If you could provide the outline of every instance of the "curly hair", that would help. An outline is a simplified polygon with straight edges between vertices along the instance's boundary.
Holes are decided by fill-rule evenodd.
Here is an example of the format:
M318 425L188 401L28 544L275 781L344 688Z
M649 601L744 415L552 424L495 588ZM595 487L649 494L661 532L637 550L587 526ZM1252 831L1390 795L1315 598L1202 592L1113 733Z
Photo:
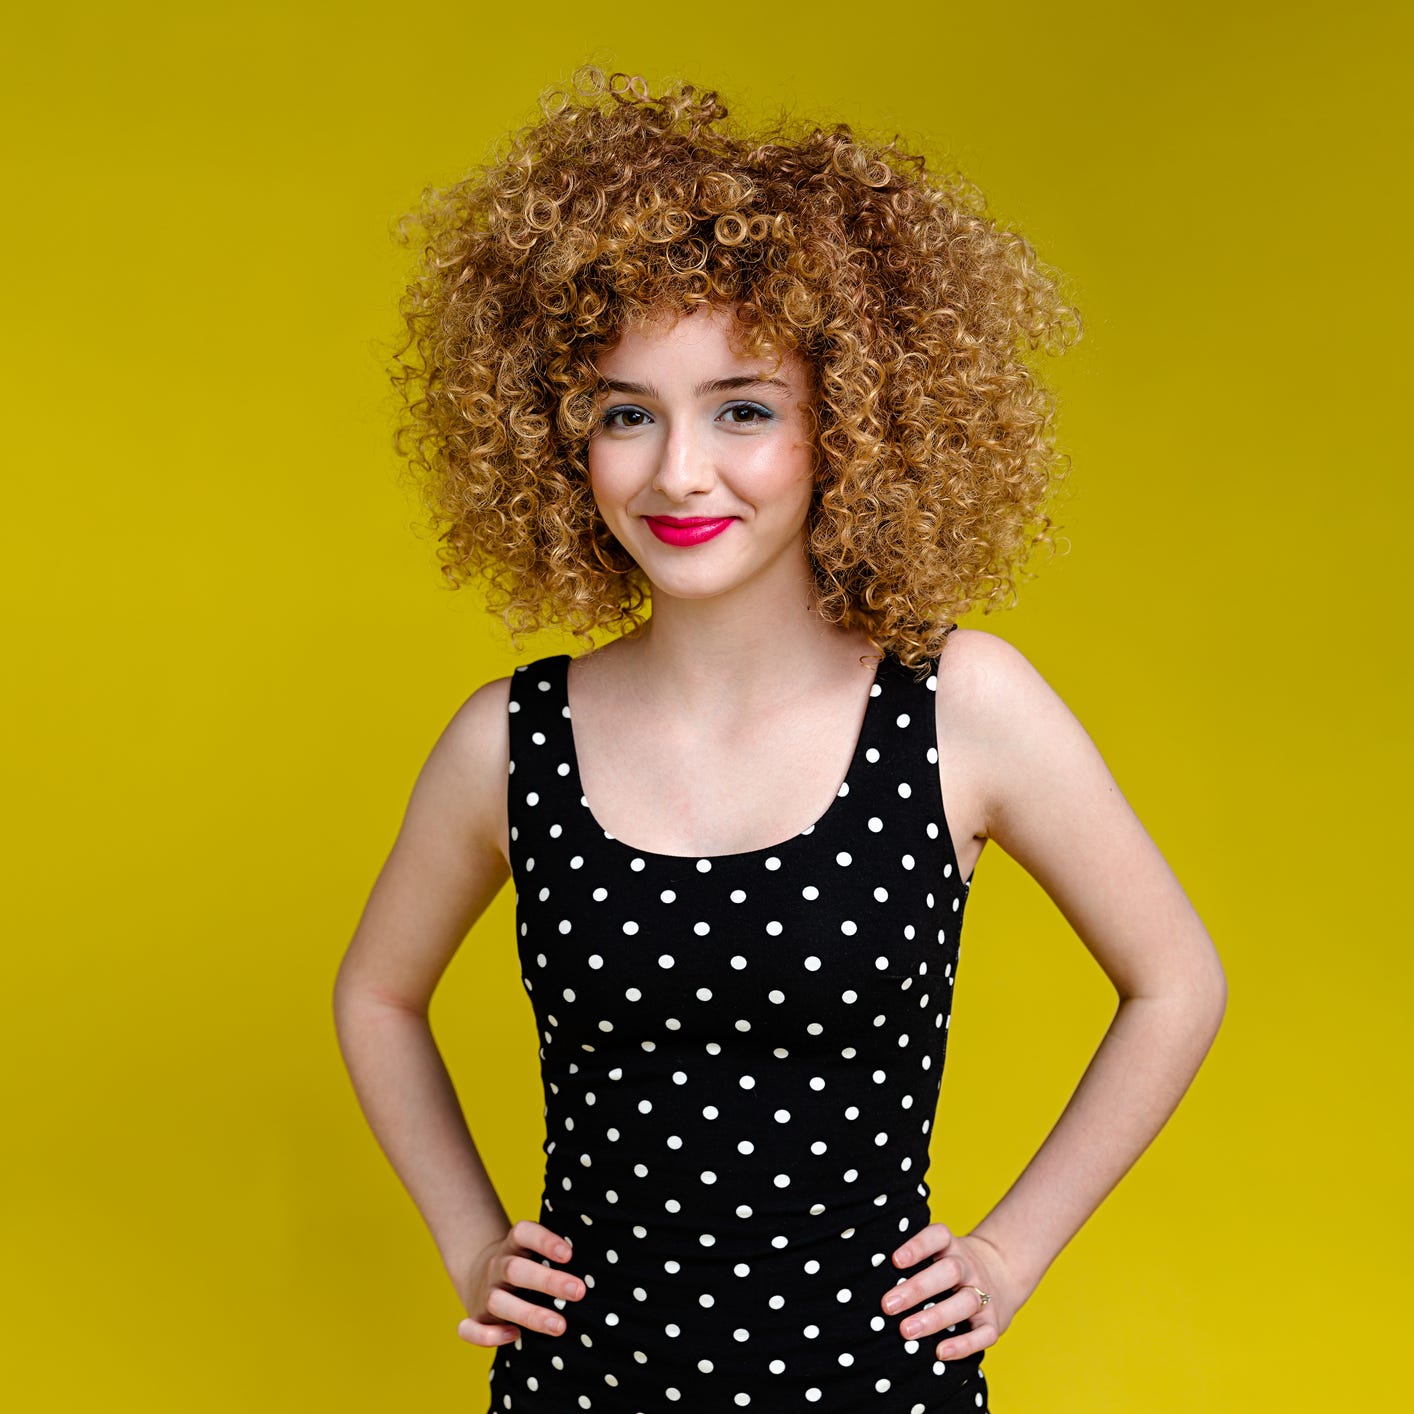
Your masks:
M733 308L744 351L787 350L803 358L813 378L815 474L806 536L819 613L917 668L940 652L957 614L1012 602L1023 561L1054 527L1042 507L1066 464L1053 439L1054 400L1028 361L1035 350L1058 354L1079 335L1079 320L1026 240L990 218L982 194L961 176L940 176L892 142L869 146L842 123L826 130L783 118L768 130L737 131L717 94L683 82L654 95L643 78L586 67L540 99L541 119L511 136L486 165L447 189L429 189L398 230L422 252L400 307L407 329L390 368L404 405L394 440L439 531L441 572L452 589L480 576L515 642L550 621L590 643L593 629L633 633L645 622L650 587L601 519L590 486L586 457L602 381L594 362L631 322L709 302Z

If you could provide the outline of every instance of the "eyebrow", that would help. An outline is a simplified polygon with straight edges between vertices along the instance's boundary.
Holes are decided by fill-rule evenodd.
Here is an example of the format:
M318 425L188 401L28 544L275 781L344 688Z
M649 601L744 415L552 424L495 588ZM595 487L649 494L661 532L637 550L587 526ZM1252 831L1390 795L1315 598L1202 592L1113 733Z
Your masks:
M791 389L789 384L779 378L750 375L739 375L706 381L697 385L693 395L700 397L711 394L735 391L751 387L774 387L789 393ZM651 384L612 379L605 379L602 386L609 391L653 398L661 397L658 390Z

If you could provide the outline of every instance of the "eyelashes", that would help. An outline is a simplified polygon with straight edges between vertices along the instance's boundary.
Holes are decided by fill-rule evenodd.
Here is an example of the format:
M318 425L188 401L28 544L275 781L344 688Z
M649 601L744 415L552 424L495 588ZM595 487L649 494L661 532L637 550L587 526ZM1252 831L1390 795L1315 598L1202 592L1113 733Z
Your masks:
M733 427L751 427L775 420L775 414L769 409L757 403L742 402L730 404L718 414L718 419ZM608 409L600 416L598 427L604 430L629 430L650 424L653 417L644 409L631 405L619 405Z

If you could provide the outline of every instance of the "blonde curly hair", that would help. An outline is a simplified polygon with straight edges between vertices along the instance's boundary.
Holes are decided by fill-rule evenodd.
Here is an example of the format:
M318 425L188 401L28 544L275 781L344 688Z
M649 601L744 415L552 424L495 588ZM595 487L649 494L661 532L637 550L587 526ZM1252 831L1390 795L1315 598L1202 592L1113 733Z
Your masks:
M841 123L829 131L784 119L768 130L737 131L717 94L682 82L654 95L642 78L586 67L541 98L541 120L512 135L490 162L452 187L428 190L399 233L422 253L401 305L407 336L394 353L391 376L405 404L394 439L439 533L442 574L453 589L479 576L515 643L550 621L592 644L593 629L633 633L647 618L649 585L597 513L586 462L602 380L594 364L626 324L709 302L734 308L744 350L792 351L812 372L816 477L806 533L819 613L917 668L940 652L957 614L1011 602L1022 563L1053 528L1042 507L1065 464L1053 441L1054 400L1027 360L1037 350L1058 354L1079 335L1079 320L1026 240L989 218L981 192L959 176L940 176L892 142L871 147Z

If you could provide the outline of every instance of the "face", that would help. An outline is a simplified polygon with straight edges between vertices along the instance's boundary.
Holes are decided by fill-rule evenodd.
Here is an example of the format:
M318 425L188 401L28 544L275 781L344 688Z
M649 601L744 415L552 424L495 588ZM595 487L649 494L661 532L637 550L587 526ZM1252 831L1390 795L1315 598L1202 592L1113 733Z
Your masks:
M813 454L806 415L810 393L807 365L793 354L780 361L738 353L732 341L732 311L704 304L685 316L626 329L615 347L597 361L607 387L599 399L599 423L587 449L591 485L604 522L646 575L657 597L710 598L747 584L775 579L793 588L808 579L804 529L812 491Z

